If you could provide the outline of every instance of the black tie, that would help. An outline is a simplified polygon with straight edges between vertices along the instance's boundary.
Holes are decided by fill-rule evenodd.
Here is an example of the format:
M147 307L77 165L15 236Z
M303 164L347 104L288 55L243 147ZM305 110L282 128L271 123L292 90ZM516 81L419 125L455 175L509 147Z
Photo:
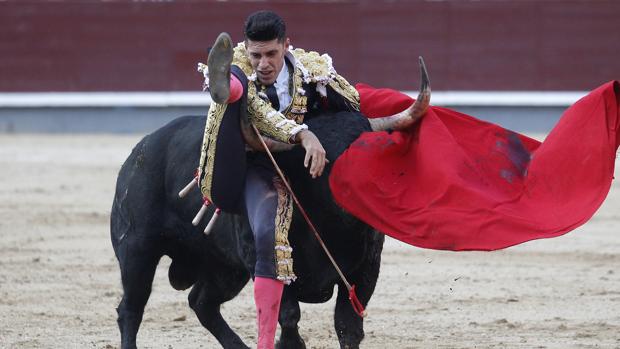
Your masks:
M266 88L266 94L272 106L275 110L279 110L279 101L276 90L275 85L272 84Z

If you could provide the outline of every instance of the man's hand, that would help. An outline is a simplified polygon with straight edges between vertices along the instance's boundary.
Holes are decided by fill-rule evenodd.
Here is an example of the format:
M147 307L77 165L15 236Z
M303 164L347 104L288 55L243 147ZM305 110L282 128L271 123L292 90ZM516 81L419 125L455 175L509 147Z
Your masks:
M330 161L326 159L326 152L318 139L310 130L301 130L296 136L296 141L299 142L306 152L304 161L304 165L307 169L310 164L310 170L309 172L313 179L322 175L326 163Z

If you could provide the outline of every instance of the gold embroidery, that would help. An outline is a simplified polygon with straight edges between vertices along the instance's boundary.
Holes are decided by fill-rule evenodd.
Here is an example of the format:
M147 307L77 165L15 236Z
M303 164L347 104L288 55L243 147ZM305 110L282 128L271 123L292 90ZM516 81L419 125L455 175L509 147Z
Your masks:
M336 75L333 81L330 82L329 85L331 87L339 94L348 101L350 105L354 110L359 111L360 109L360 103L359 94L357 90L353 86L348 83L349 82L340 75Z
M227 104L219 104L215 102L212 102L208 112L203 139L199 169L200 175L200 188L203 196L211 200L211 194L212 178L217 138L224 114L227 108Z
M313 82L321 82L326 83L332 79L336 73L332 65L331 57L326 54L320 55L314 51L306 52L304 49L296 48L292 52L296 59L303 67L306 83Z
M284 112L285 116L289 119L296 121L298 124L302 124L304 120L304 116L307 111L307 96L305 96L305 91L302 86L303 80L303 74L299 68L295 67L294 71L291 77L293 79L292 88L290 92L292 99L291 103Z
M248 57L244 43L240 42L233 50L233 58L232 65L238 66L249 78L253 73L253 69L250 61Z
M272 108L270 103L259 97L255 84L251 82L248 85L248 93L247 97L248 107L248 112L251 122L264 134L281 142L290 143L291 137L300 130L308 127L304 125L299 125L294 121L288 119L281 113Z
M305 83L313 82L317 83L317 91L322 86L328 85L349 102L352 109L359 111L359 95L356 89L347 82L342 76L338 75L333 67L331 57L326 54L321 55L313 51L307 52L302 49L296 49L292 51L300 66L296 67L302 72Z
M273 182L278 194L278 200L277 211L275 219L275 257L277 279L289 284L296 279L293 268L292 249L288 240L288 234L292 220L293 208L293 201L282 181L279 177L275 177Z

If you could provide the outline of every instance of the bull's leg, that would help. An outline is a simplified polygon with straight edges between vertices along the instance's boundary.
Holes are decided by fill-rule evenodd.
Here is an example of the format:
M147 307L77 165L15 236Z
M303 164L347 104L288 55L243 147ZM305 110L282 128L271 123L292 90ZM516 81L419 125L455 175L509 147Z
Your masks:
M279 321L281 328L281 333L280 338L276 345L276 349L306 349L305 343L299 334L298 329L298 324L301 315L298 300L297 302L295 291L290 287L285 287L283 293L279 317Z
M358 348L364 337L363 320L354 310L349 300L349 296L348 291L344 284L339 283L338 288L338 293L334 318L336 332L338 336L341 348ZM374 244L375 250L368 254L366 259L356 273L350 278L350 282L355 285L356 295L363 306L366 307L374 291L379 274L381 250L383 242ZM380 237L381 241L384 238Z
M336 332L340 343L340 347L349 349L358 348L360 343L364 337L363 324L363 319L355 313L352 306L349 301L347 288L343 285L339 284L338 289L338 293L335 311L334 320ZM356 293L360 301L365 307L371 295L366 295L358 285L356 285Z
M202 325L214 335L224 349L233 348L240 348L249 349L240 338L229 326L222 316L220 310L221 304L234 296L226 297L222 294L218 287L214 287L205 282L199 281L192 289L189 295L189 306L193 309Z
M132 349L136 348L136 338L142 319L144 308L149 298L156 267L161 256L156 254L151 250L147 248L132 248L140 244L132 244L128 241L121 245L118 253L123 289L123 297L117 309L118 317L117 321L121 334L121 349Z

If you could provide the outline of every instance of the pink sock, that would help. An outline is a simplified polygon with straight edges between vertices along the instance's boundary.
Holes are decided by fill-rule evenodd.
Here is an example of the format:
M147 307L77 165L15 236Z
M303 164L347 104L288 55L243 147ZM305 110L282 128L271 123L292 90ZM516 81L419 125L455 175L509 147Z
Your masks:
M243 93L243 87L241 83L238 79L237 77L232 74L230 76L230 93L229 98L227 103L230 104L235 102L239 100L241 97Z
M255 277L254 284L254 295L257 313L258 339L258 344L257 349L273 349L274 345L275 335L277 327L280 304L284 283L278 280L261 277Z

